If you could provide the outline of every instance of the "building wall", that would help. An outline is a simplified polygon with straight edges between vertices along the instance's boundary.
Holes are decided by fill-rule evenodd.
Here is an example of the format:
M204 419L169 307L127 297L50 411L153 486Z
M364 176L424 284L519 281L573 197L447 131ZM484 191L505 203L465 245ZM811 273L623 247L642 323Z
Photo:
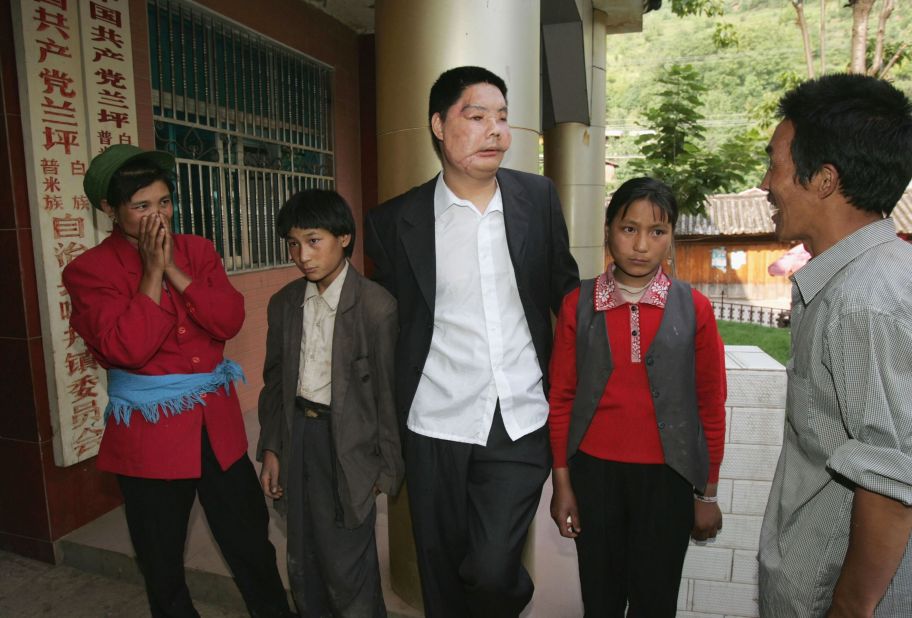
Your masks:
M55 561L54 541L121 503L114 476L95 471L93 459L68 468L58 468L54 463L36 279L32 243L15 52L13 46L11 0L0 0L0 105L0 255L3 266L0 270L0 354L3 359L4 379L0 381L0 401L4 401L0 429L0 548L47 561ZM351 204L357 221L361 220L362 205L360 127L362 99L372 103L373 93L361 94L359 78L359 36L335 20L297 0L261 0L253 4L239 0L202 0L197 3L333 67L335 157L337 189ZM229 343L226 353L244 366L249 382L240 389L242 410L254 408L261 381L263 347L265 340L265 307L271 294L299 274L292 266L231 276L232 282L246 297L247 320L239 336ZM145 0L130 0L140 145L154 147ZM362 243L359 237L353 262L361 267ZM372 58L372 45L360 50L361 56Z
M724 290L725 299L740 299L756 301L770 300L789 301L791 285L786 277L772 276L767 273L767 267L791 248L791 244L769 239L741 239L733 237L718 237L698 240L676 239L675 252L677 275L711 298L718 298ZM712 251L719 248L725 249L727 267L724 271L712 266ZM745 262L738 268L732 268L731 255L737 252L744 252Z
M47 561L54 561L53 539L117 505L120 499L113 476L99 474L91 461L63 469L54 465L51 427L31 230L24 150L10 0L0 0L0 82L2 113L0 124L0 260L0 354L4 376L0 383L0 399L3 403L0 423L0 547Z
M262 0L252 4L243 0L201 0L199 4L329 65L335 69L333 86L336 187L352 208L357 223L362 220L361 98L359 67L359 38L353 31L304 3L286 0ZM226 346L226 355L240 363L247 374L247 384L239 387L242 410L250 410L256 407L256 399L262 384L262 370L266 332L266 306L271 295L286 283L301 275L293 266L231 276L232 284L245 295L246 320L241 332ZM363 236L357 234L353 263L361 269L363 262ZM131 0L141 5L143 0Z

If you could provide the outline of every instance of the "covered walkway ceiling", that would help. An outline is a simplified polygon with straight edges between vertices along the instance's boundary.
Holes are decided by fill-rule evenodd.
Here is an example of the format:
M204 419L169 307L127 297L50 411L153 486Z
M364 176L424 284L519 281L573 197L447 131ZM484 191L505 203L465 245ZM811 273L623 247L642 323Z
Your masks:
M361 34L374 32L374 11L375 3L383 0L302 0L321 10ZM609 15L610 23L629 23L633 31L639 31L643 13L660 8L663 0L592 0L593 7ZM571 6L574 14L576 13L576 2L572 0L541 0L542 23L558 23L565 20L562 16L569 15ZM550 22L546 20L546 15L550 16ZM447 0L427 0L431 1L449 1ZM559 20L554 22L555 17Z

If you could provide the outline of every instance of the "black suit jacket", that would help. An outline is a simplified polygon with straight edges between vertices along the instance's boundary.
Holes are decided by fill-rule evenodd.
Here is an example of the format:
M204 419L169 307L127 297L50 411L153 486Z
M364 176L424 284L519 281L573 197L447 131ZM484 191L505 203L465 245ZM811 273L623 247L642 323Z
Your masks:
M434 195L437 177L384 203L369 212L366 221L365 250L375 265L374 278L398 299L400 332L396 348L396 398L400 422L404 424L413 400L429 350L433 331L436 283ZM579 284L578 267L570 253L568 235L559 200L553 183L546 177L502 168L496 173L503 201L506 236L519 294L543 375L546 395L548 387L548 365L552 344L552 313L556 316L564 295Z

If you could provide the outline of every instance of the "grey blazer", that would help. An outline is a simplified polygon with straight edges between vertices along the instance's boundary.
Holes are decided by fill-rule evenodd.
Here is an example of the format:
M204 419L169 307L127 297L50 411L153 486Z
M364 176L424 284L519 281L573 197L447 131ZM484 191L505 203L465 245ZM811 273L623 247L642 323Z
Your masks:
M392 296L378 284L367 280L350 265L343 285L335 319L332 356L332 432L339 472L337 490L341 501L346 528L360 525L374 504L374 485L390 496L397 494L404 477L394 395L393 361L398 327L396 303ZM260 394L258 408L261 430L256 457L261 461L264 449L274 451L280 460L279 483L286 488L292 422L296 413L295 404L303 331L303 304L307 281L303 277L286 285L270 299L267 312L268 324L266 355L263 372L264 386ZM276 501L278 510L284 510L284 498Z

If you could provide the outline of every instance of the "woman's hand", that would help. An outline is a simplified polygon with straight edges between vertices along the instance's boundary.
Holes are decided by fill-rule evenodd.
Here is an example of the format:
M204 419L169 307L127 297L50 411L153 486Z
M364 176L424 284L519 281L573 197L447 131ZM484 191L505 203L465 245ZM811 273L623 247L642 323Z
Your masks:
M162 218L162 223L165 234L163 241L164 267L164 275L170 284L177 292L182 294L192 281L190 277L179 268L175 264L173 260L173 248L174 244L173 235L169 227Z
M140 219L137 243L145 274L158 275L163 275L166 263L164 244L166 233L160 216L156 213L146 215Z
M165 263L164 246L165 232L161 223L161 218L156 214L149 214L140 219L137 240L137 246L143 267L143 274L140 282L139 291L147 296L156 304L160 304Z
M260 476L260 481L264 494L268 497L274 499L280 499L283 495L283 489L278 483L280 467L278 456L272 451L268 450L264 450Z
M173 238L169 223L165 222L164 218L158 215L164 234L163 242L164 268L165 272L174 267L173 256Z
M552 479L553 493L550 508L551 516L558 528L561 535L566 538L576 538L581 530L576 498L571 485L568 468L555 468L552 472Z

